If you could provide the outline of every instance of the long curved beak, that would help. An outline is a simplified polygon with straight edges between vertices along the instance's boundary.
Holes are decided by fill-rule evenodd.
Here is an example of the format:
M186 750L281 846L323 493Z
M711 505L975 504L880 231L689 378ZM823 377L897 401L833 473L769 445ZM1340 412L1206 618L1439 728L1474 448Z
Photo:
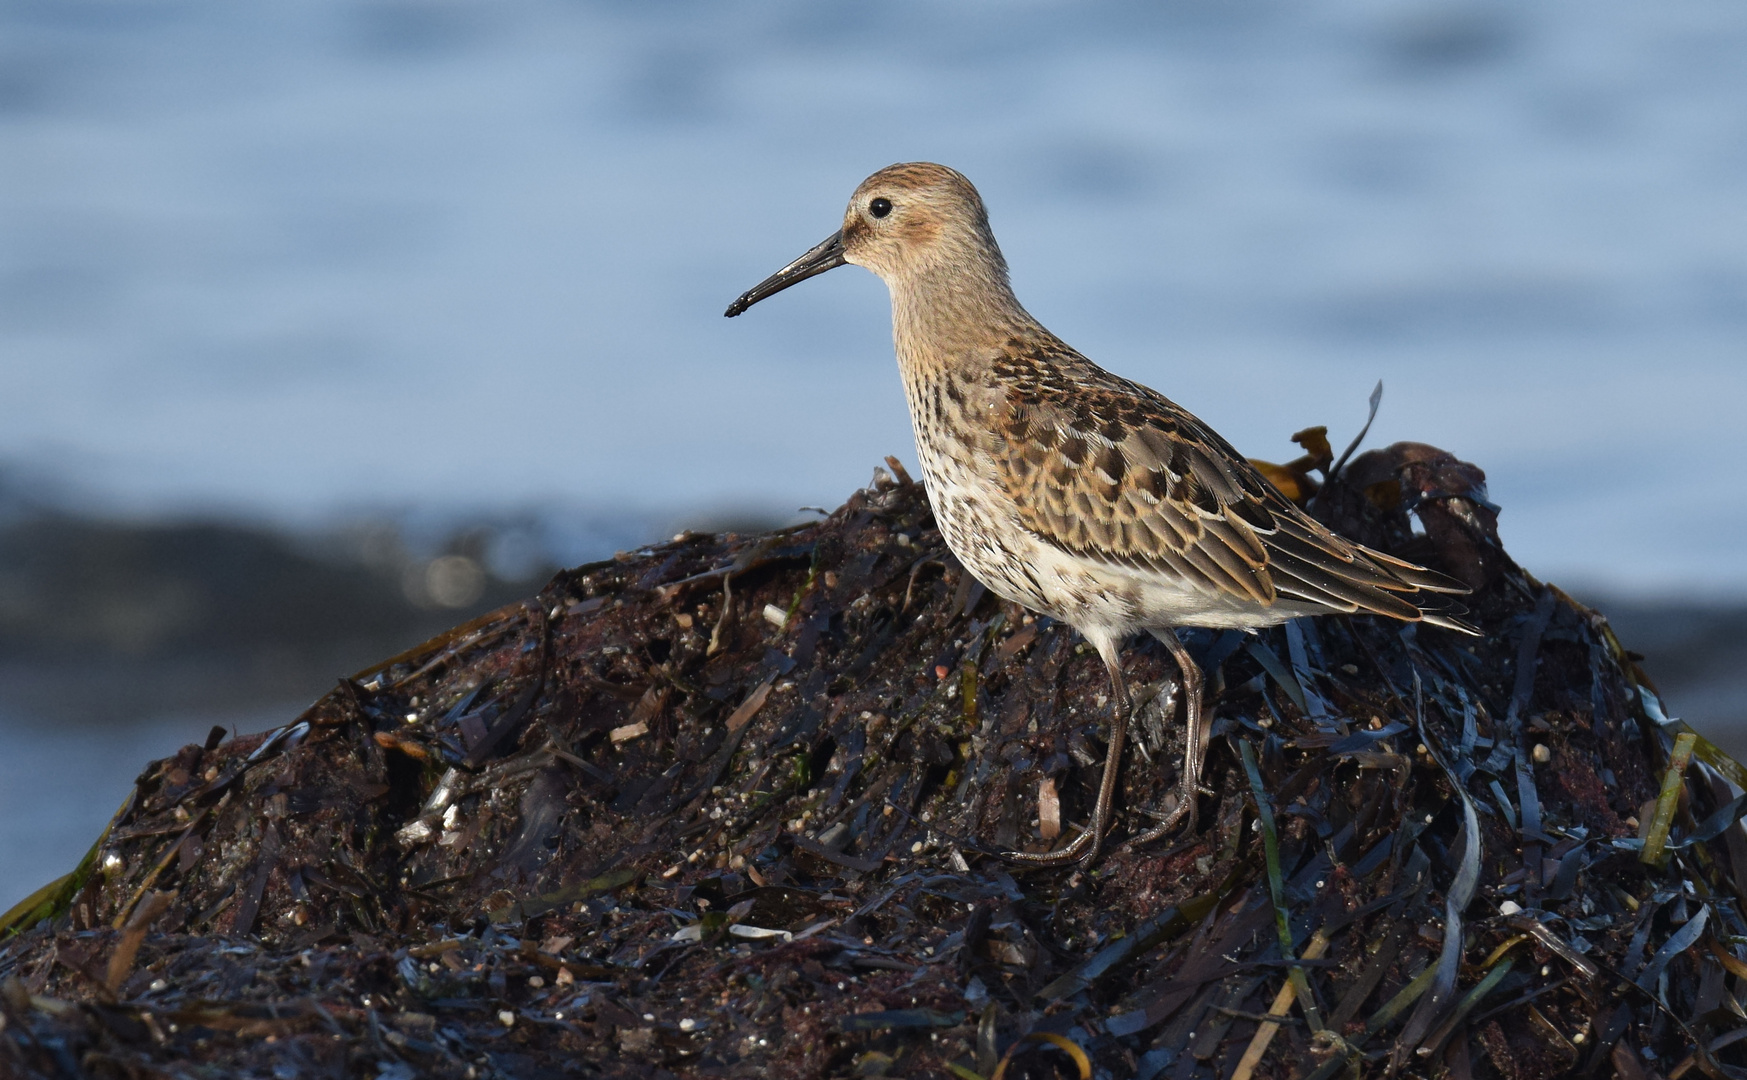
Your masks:
M806 279L823 273L846 263L842 241L842 233L837 232L743 294L728 307L725 313L725 317L735 317L756 303Z

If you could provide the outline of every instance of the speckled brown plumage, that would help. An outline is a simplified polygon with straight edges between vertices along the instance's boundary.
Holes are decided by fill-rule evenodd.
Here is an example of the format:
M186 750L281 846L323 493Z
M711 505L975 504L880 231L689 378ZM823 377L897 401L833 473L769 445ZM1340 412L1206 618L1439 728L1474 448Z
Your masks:
M1095 855L1108 822L1130 703L1122 679L1118 646L1135 632L1150 631L1170 649L1182 669L1188 730L1179 804L1148 837L1193 817L1201 754L1200 673L1174 634L1178 626L1253 628L1323 613L1366 613L1471 632L1450 596L1468 591L1460 582L1340 538L1284 498L1226 441L1190 413L1153 390L1107 372L1052 335L1017 302L979 194L963 176L940 165L912 163L888 167L863 181L852 198L841 230L735 301L729 316L803 279L847 262L865 266L885 280L891 292L895 343L927 490L943 535L954 554L995 593L1075 626L1098 650L1117 689L1107 762L1091 826L1067 848L1041 856L1008 853L1019 861L1051 863Z
M1289 502L1220 436L1179 406L1144 386L1111 375L1058 341L1028 344L1014 340L989 372L1002 392L992 436L982 441L1022 525L1036 536L1080 558L1166 575L1258 605L1305 603L1330 611L1370 613L1450 624L1440 594L1465 592L1465 587L1450 579L1341 539Z

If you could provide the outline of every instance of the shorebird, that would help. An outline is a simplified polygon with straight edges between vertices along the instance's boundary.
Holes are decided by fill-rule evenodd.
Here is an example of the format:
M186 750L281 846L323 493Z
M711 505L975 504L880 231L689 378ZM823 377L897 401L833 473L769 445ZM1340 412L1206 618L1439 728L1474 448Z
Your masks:
M1205 741L1201 671L1176 634L1177 627L1258 629L1304 615L1366 613L1475 633L1448 597L1469 591L1458 581L1343 539L1293 505L1213 429L1166 397L1098 367L1046 329L1016 300L980 194L961 173L933 163L903 163L883 168L858 185L838 231L735 300L725 313L732 317L785 288L849 262L883 278L891 297L895 346L929 500L946 545L973 575L996 594L1074 627L1101 656L1113 688L1110 736L1092 821L1070 844L1051 852L1004 852L1011 861L1043 865L1095 860L1110 822L1122 749L1133 707L1120 664L1119 645L1137 632L1150 631L1170 653L1181 671L1187 731L1175 807L1134 842L1156 839L1186 820L1193 830Z

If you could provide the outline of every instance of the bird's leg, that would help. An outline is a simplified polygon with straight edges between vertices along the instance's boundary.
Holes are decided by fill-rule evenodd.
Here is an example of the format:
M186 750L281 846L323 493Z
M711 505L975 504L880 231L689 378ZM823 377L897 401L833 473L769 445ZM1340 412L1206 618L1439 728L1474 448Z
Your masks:
M1173 629L1154 630L1154 635L1171 653L1179 668L1183 681L1186 729L1184 762L1177 790L1178 803L1160 823L1129 841L1130 846L1150 842L1172 831L1186 818L1190 832L1194 831L1197 801L1204 790L1201 784L1201 776L1204 763L1204 719L1202 706L1204 678L1199 667L1178 638Z
M1088 864L1096 859L1111 818L1123 747L1132 712L1132 705L1115 648L1111 646L1099 648L1109 673L1112 689L1112 719L1105 763L1091 823L1073 842L1062 848L1044 853L1008 852L1003 856L1014 862L1037 866L1058 866L1078 860Z

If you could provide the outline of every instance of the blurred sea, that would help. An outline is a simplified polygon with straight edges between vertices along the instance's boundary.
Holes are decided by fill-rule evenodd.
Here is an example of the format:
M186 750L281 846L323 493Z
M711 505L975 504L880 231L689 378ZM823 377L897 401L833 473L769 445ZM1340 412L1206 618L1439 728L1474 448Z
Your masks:
M1747 472L1732 467L1747 376L1747 7L1719 2L1366 0L1153 2L693 0L321 0L233 5L187 0L0 0L0 465L59 506L147 523L196 516L321 533L379 514L435 536L476 517L534 519L546 561L576 562L632 523L791 515L801 504L835 506L887 452L914 461L879 283L850 267L727 322L725 303L833 229L852 185L891 160L936 159L963 169L984 191L1022 298L1044 322L1099 362L1170 394L1257 457L1291 458L1290 432L1324 422L1338 444L1359 426L1374 381L1388 387L1370 445L1406 438L1437 443L1486 468L1511 552L1539 575L1593 596L1712 605L1718 619L1672 617L1670 633L1723 633L1747 595ZM130 762L120 780L43 787L90 800L99 826L144 757L202 737L213 718L190 705L90 754ZM44 734L40 707L0 699L0 761L29 778L96 742L69 725ZM0 838L0 905L46 876L24 847ZM1717 716L1740 713L1740 688L1720 692ZM26 797L9 781L4 817Z

